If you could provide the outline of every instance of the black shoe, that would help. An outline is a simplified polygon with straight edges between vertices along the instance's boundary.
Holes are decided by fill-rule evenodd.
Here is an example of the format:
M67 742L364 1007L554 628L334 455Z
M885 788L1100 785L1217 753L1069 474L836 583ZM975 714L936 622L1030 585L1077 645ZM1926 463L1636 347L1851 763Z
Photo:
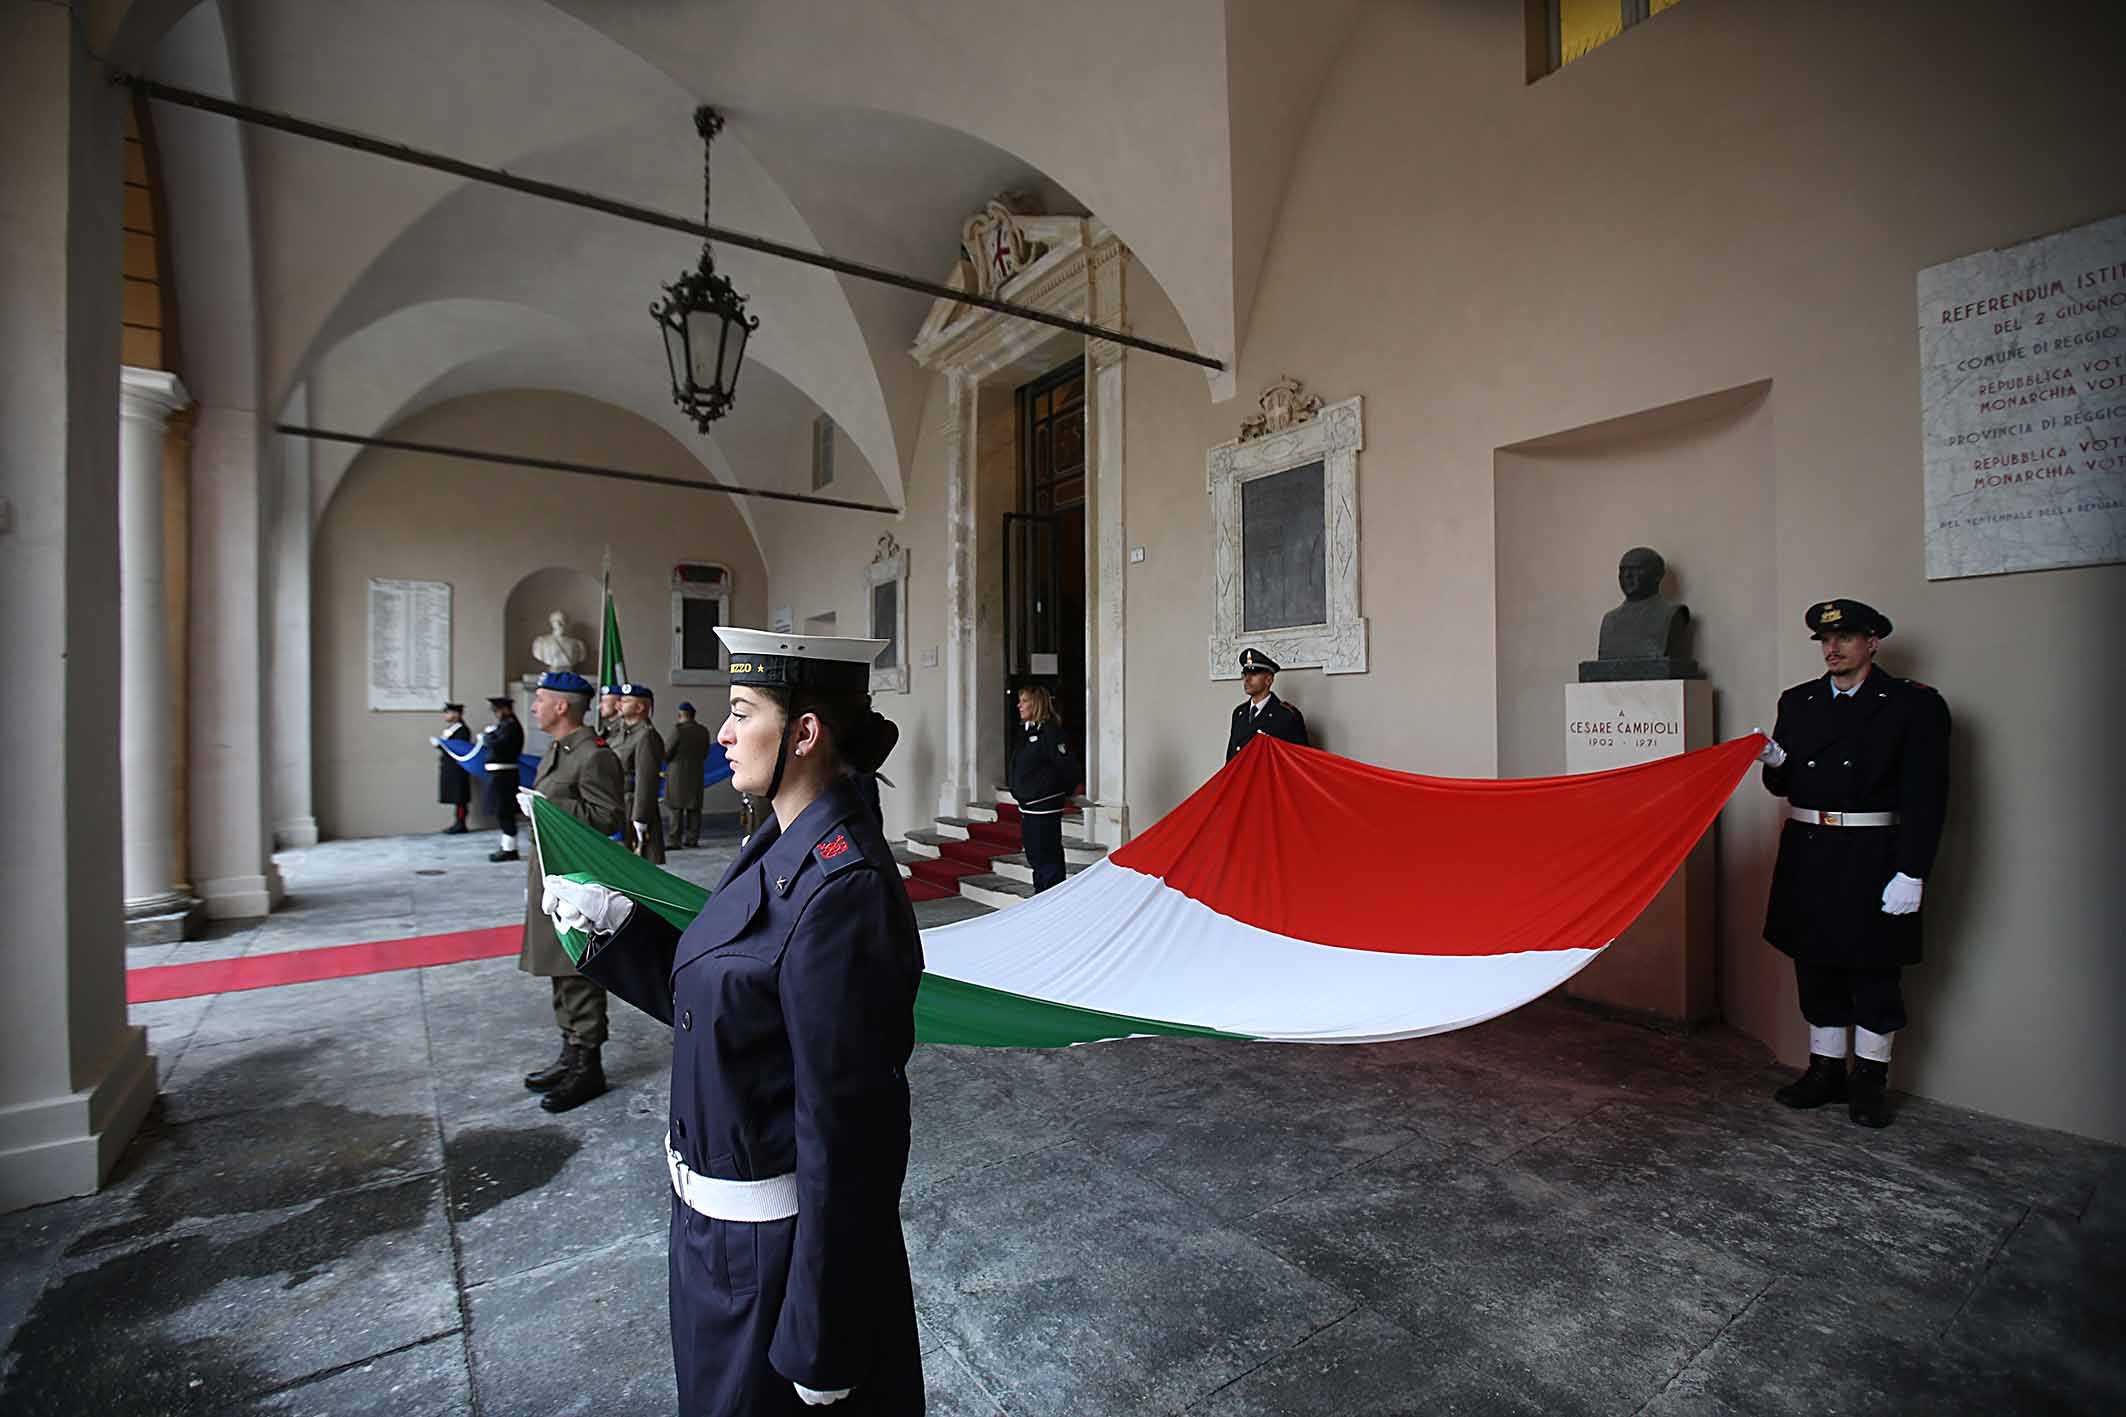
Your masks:
M1852 1072L1849 1102L1849 1117L1854 1123L1873 1128L1885 1128L1891 1123L1891 1112L1887 1099L1887 1062L1857 1058Z
M1776 1100L1790 1108L1811 1109L1833 1102L1846 1100L1848 1095L1848 1080L1844 1059L1812 1054L1808 1068L1800 1077L1778 1089L1774 1095Z
M540 1107L551 1113L564 1112L602 1095L608 1088L598 1047L583 1047L576 1050L575 1064L557 1085L540 1098Z
M468 827L463 823L455 823L441 830L441 834L451 835L464 834L468 833Z
M490 853L488 859L492 862L512 862L521 860L519 853L514 850L499 850Z
M579 1051L576 1045L564 1034L559 1054L550 1065L526 1074L523 1080L527 1089L537 1092L546 1092L560 1084L574 1065Z

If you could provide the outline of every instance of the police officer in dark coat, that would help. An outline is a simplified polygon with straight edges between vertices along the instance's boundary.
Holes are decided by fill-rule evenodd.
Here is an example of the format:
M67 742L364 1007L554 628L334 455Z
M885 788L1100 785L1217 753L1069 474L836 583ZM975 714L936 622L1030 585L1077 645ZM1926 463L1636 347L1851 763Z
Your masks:
M875 773L895 734L868 706L868 667L885 640L814 639L719 627L730 653L731 709L721 732L738 789L770 802L774 814L743 848L700 913L684 931L608 888L545 877L545 905L559 925L591 935L581 971L675 1030L666 1166L674 1189L670 1243L670 1306L680 1411L690 1417L789 1414L832 1403L837 1413L919 1417L926 1405L910 1276L898 1210L911 1132L905 1066L913 1047L913 1004L922 969L919 935L889 847L853 776Z
M1889 618L1862 602L1836 598L1811 607L1804 620L1822 650L1827 673L1782 693L1772 738L1760 755L1766 788L1789 801L1764 926L1765 939L1794 959L1801 1010L1810 1025L1811 1057L1807 1072L1775 1094L1785 1105L1807 1109L1844 1099L1855 1122L1874 1127L1889 1125L1886 1083L1893 1034L1907 1024L1900 970L1922 959L1922 887L1931 870L1944 823L1948 785L1949 710L1935 689L1888 674L1874 662L1878 643L1893 630ZM1852 1074L1846 1067L1846 1027L1854 1029Z
M1254 648L1243 650L1240 659L1243 687L1249 697L1233 711L1226 761L1230 762L1256 733L1261 733L1305 747L1308 742L1305 720L1298 709L1280 700L1271 688L1280 665Z
M488 700L496 720L482 731L481 742L487 751L486 771L488 804L500 837L500 848L488 856L491 862L503 862L521 860L516 844L518 814L516 796L519 786L519 761L525 741L523 727L515 715L513 700L506 696L490 696Z
M468 805L471 799L471 779L454 754L470 753L473 737L470 728L463 721L463 703L446 703L443 707L445 731L429 740L438 750L438 802L454 808L453 823L443 830L443 834L465 834Z
M1023 850L1032 869L1036 894L1062 882L1066 874L1061 821L1070 795L1080 778L1078 760L1070 755L1063 724L1055 706L1051 688L1043 681L1028 679L1017 684L1017 725L1007 767L1007 785L1019 812Z

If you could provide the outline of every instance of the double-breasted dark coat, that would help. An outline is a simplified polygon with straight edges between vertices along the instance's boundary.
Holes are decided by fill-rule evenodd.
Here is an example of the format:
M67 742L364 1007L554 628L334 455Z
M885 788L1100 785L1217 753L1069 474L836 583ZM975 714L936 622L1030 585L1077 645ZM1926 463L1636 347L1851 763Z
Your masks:
M1298 709L1284 702L1271 691L1258 712L1249 700L1243 700L1233 711L1226 761L1231 761L1258 731L1304 747L1308 742L1305 720Z
M690 719L676 724L669 742L666 760L665 804L674 811L701 810L705 764L714 740L706 726Z
M683 932L644 907L585 957L583 973L675 1030L669 1140L690 1170L722 1179L759 1180L795 1172L800 1208L792 1219L753 1223L709 1219L673 1199L669 1256L671 1324L681 1412L693 1417L805 1413L791 1383L853 1393L829 1409L840 1417L921 1415L925 1402L910 1276L898 1208L909 1148L910 1110L905 1068L913 1047L913 1008L923 960L913 913L884 836L852 780L839 780L782 832L773 818L750 838L697 918Z
M1773 737L1788 755L1781 767L1763 769L1765 787L1794 806L1828 811L1895 812L1901 821L1886 827L1822 826L1787 820L1783 826L1764 928L1765 939L1796 959L1857 969L1917 964L1922 954L1922 912L1892 916L1881 911L1882 890L1897 872L1925 881L1932 868L1946 815L1950 713L1940 694L1930 687L1891 675L1874 666L1852 696L1834 698L1828 675L1794 686L1781 695Z
M454 760L449 751L438 747L438 803L458 806L468 805L471 800L471 782L469 774ZM449 725L440 736L443 742L462 745L471 743L473 735L468 725L461 721ZM462 753L466 750L461 746L456 750Z
M560 810L607 836L620 829L626 812L620 763L588 727L581 727L553 743L540 763L534 789ZM524 935L519 958L519 969L546 978L578 973L556 935L551 918L542 909L544 872L535 840L527 858L527 897Z
M514 809L515 795L521 786L518 765L526 738L521 721L512 715L501 718L482 732L481 740L487 749L488 760L485 766L487 800L490 813L500 820L505 820ZM506 809L499 805L505 797L511 805Z

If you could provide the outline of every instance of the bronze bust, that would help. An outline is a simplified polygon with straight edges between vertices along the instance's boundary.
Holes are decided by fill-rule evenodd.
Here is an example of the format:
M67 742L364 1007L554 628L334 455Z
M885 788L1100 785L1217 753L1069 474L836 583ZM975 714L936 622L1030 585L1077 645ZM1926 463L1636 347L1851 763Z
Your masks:
M1641 546L1626 551L1619 561L1618 580L1625 600L1606 613L1601 622L1597 659L1580 664L1580 682L1591 682L1702 677L1702 670L1684 652L1684 638L1689 619L1688 607L1664 599L1658 591L1666 572L1665 559L1654 549Z

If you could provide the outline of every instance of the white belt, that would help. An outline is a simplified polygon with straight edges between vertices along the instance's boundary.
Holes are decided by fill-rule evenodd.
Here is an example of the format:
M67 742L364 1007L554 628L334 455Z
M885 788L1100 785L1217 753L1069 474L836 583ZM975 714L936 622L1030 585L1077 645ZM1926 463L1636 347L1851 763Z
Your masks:
M692 1172L672 1146L668 1135L665 1144L669 1174L675 1195L689 1208L707 1217L733 1222L758 1223L785 1219L798 1214L798 1186L794 1172L763 1180L744 1181L713 1178Z
M1885 827L1898 825L1900 820L1898 812L1843 812L1794 807L1790 805L1787 809L1787 816L1792 820L1809 824L1834 827Z

